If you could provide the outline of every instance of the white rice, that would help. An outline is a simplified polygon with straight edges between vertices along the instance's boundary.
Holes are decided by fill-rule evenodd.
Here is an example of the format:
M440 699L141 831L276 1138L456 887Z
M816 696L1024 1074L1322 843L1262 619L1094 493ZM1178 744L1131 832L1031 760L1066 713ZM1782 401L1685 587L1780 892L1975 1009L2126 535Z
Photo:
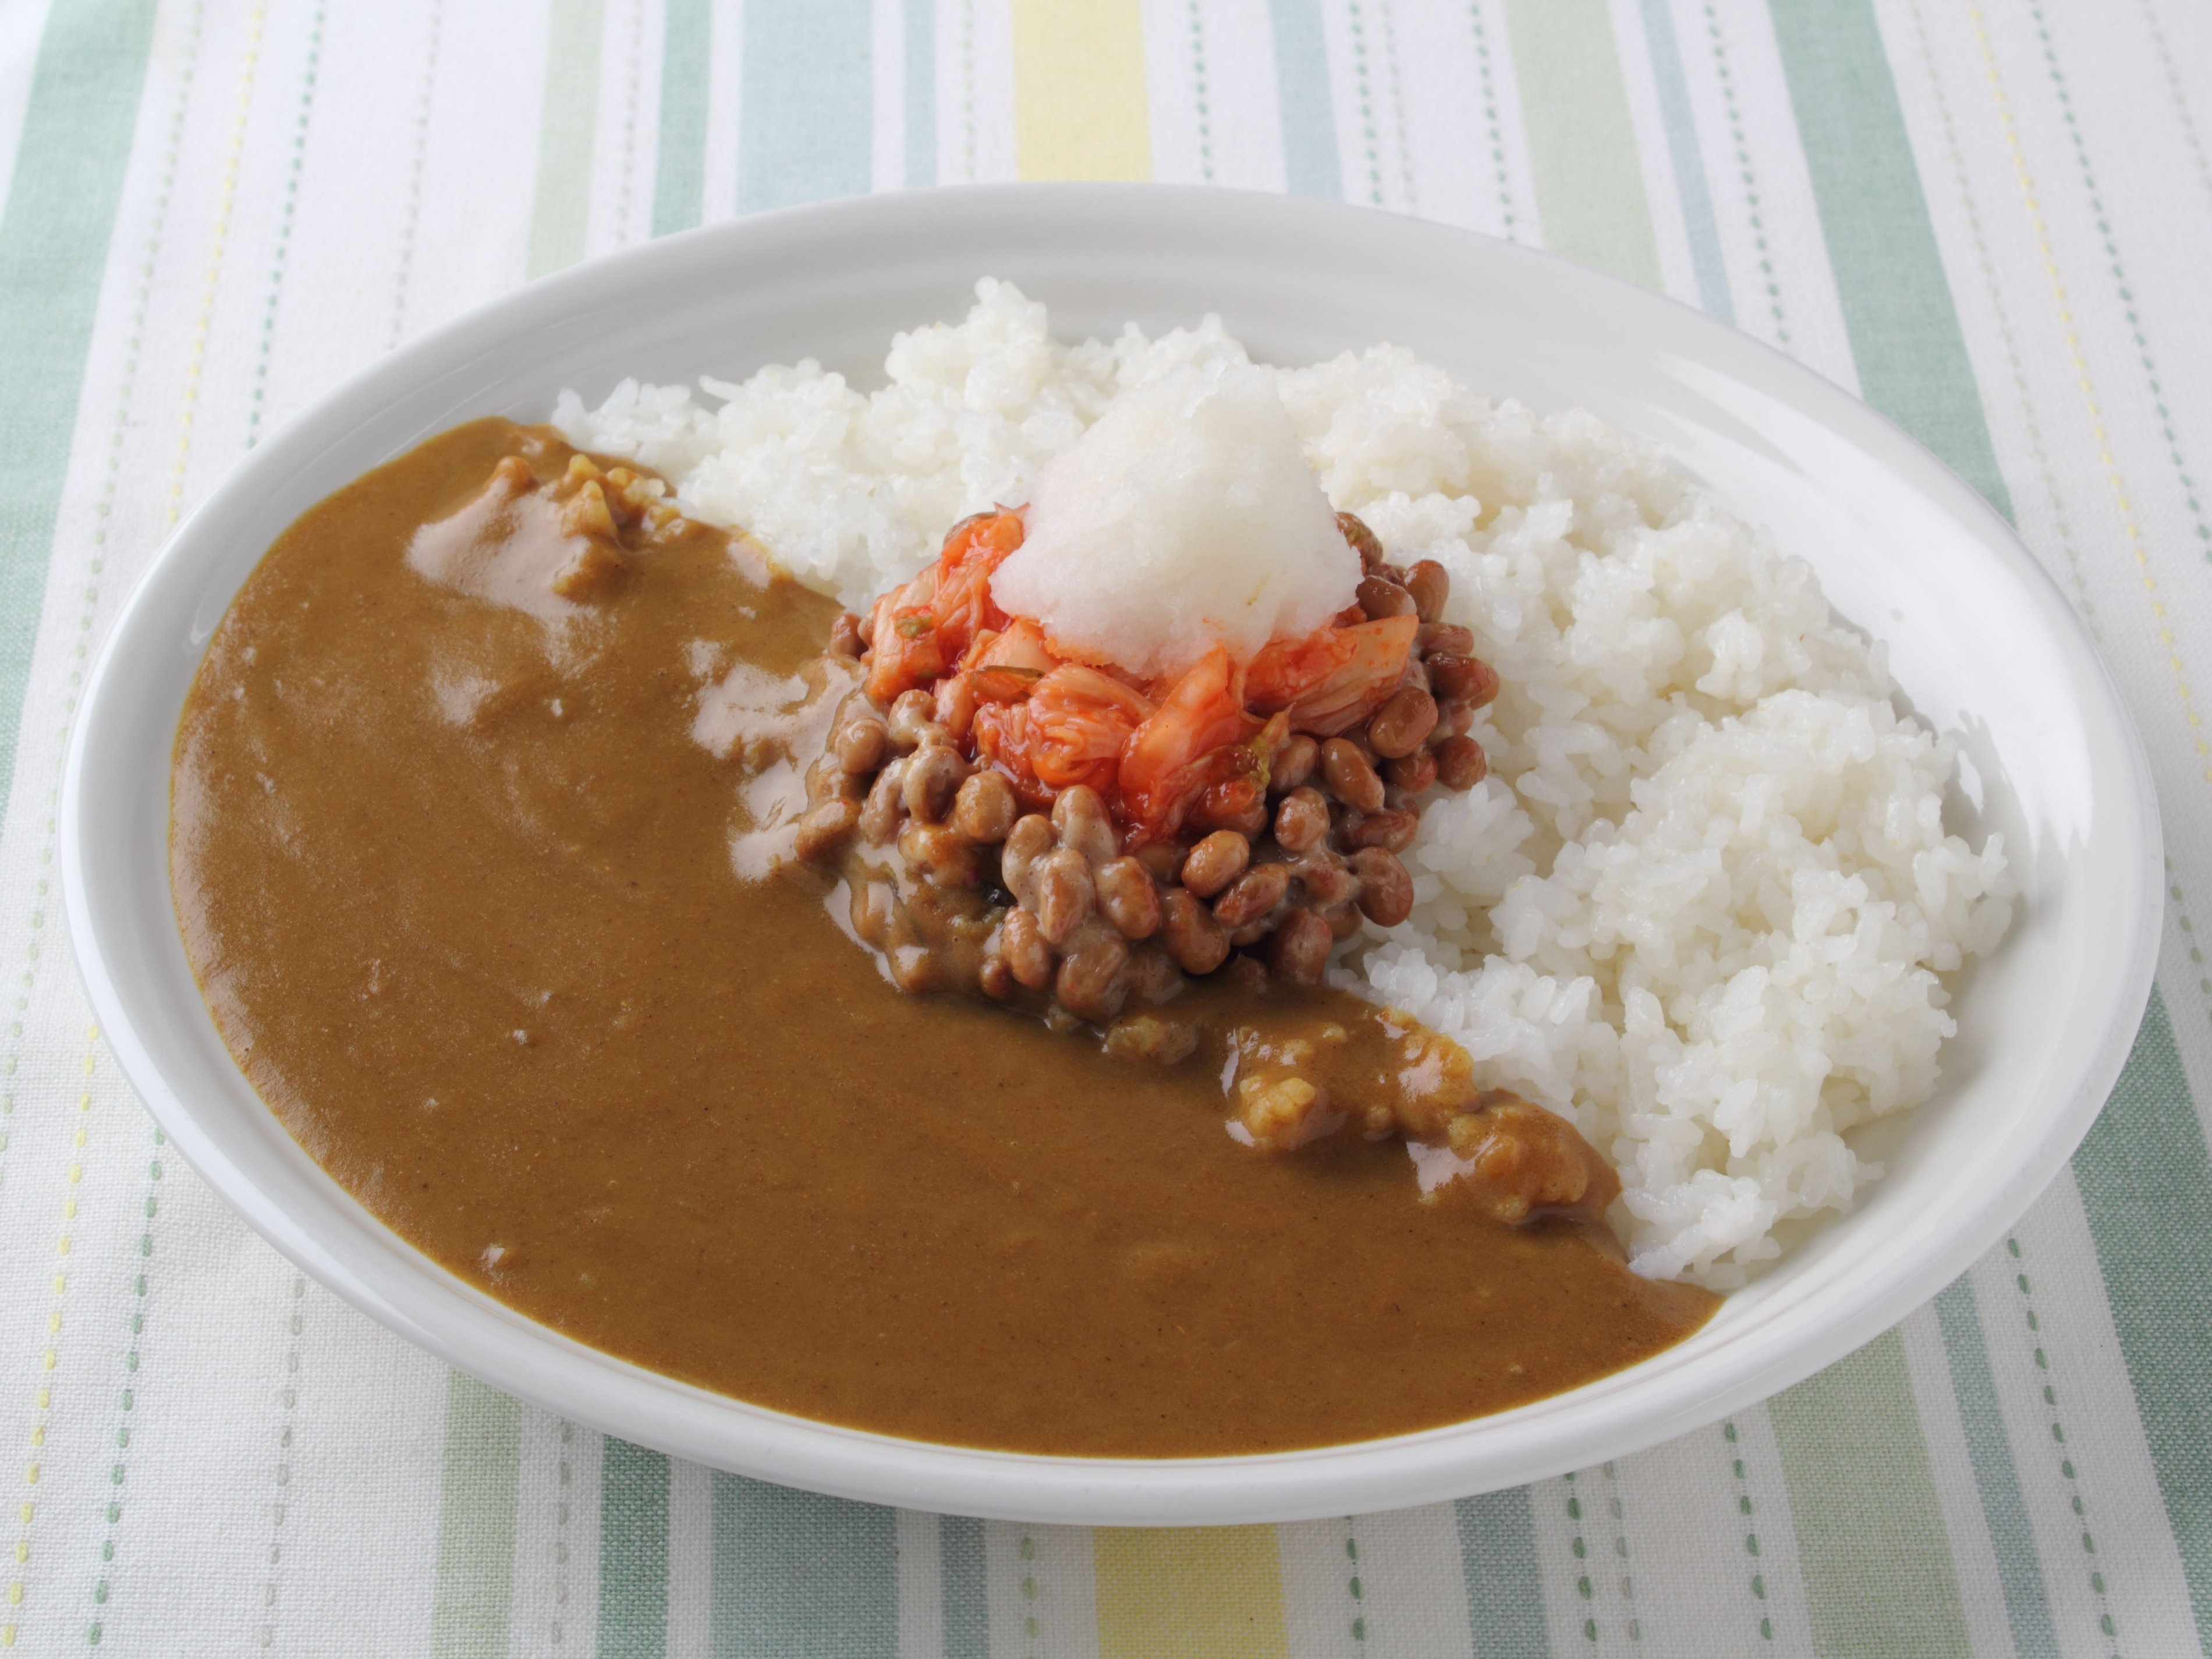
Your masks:
M1419 901L1407 923L1371 934L1336 975L1347 987L1402 1008L1467 1045L1486 1077L1565 1114L1617 1164L1626 1191L1617 1213L1638 1272L1729 1288L1778 1251L1777 1224L1841 1211L1879 1171L1845 1141L1853 1126L1927 1099L1952 1023L1942 975L1993 948L2009 925L2014 887L1996 836L1978 851L1942 827L1953 747L1895 709L1883 653L1833 617L1809 568L1726 513L1664 456L1577 410L1547 416L1480 398L1405 351L1385 346L1275 375L1309 458L1334 506L1360 513L1400 562L1433 557L1453 575L1449 619L1469 626L1505 688L1476 726L1493 770L1474 792L1431 799L1407 859ZM1073 441L1118 392L1188 366L1247 361L1215 319L1148 342L1133 325L1114 342L1054 343L1043 307L988 280L968 320L897 336L882 390L865 397L811 362L763 370L741 386L702 380L717 409L682 389L623 385L596 411L564 392L554 420L579 445L637 459L671 477L688 512L752 531L795 575L855 606L926 564L947 526L969 513L1024 500L1036 470Z

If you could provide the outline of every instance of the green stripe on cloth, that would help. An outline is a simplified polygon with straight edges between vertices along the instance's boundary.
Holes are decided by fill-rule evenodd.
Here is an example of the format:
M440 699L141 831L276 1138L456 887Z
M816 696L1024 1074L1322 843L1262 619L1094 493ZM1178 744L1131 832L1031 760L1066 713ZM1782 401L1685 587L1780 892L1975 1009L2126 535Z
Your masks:
M1735 319L1714 208L1668 0L1641 0L1641 15L1701 305L1709 314L1732 324Z
M713 1478L713 1577L710 1607L711 1653L717 1659L889 1659L897 1648L895 1513L888 1509L787 1489L719 1472Z
M904 183L908 189L929 187L938 182L936 120L936 48L934 0L904 0L904 81L905 146Z
M2154 990L2130 1058L2114 1091L2072 1163L2173 1538L2179 1551L2201 1644L2212 1652L2212 1371L2204 1352L2212 1325L2212 1164L2161 995Z
M983 1522L973 1518L948 1516L940 1517L941 1597L944 1659L989 1659L988 1623Z
M601 1488L598 1654L600 1659L661 1659L666 1648L667 1615L670 1467L667 1457L610 1436L603 1440Z
M665 0L658 141L656 152L652 233L655 237L699 225L702 216L704 160L709 90L710 0Z
M2009 518L2011 500L1999 470L1871 0L1771 0L1771 16L1863 395L1869 404L1905 427Z
M507 1651L520 1468L520 1412L516 1401L457 1370L449 1376L435 1572L432 1606L432 1650L438 1659L501 1659Z
M1528 1490L1521 1486L1461 1501L1455 1506L1474 1659L1548 1659L1549 1645L1540 1570L1536 1555L1532 1502Z
M1660 286L1657 252L1617 46L1606 0L1507 0L1506 18L1545 248L1651 289Z
M2022 1659L2057 1659L2059 1652L2047 1591L1991 1372L1983 1325L1971 1281L1964 1276L1940 1292L1934 1301L1961 1426L1995 1559L2014 1646Z
M603 0L551 0L540 137L526 272L532 278L576 263L583 258L586 246L597 126L599 71L603 33Z
M1893 1329L1768 1403L1791 1507L1814 1644L1818 1655L1898 1654L1929 1659L1971 1652L1956 1576L1899 1337Z
M744 212L867 193L872 185L874 101L872 65L872 9L869 0L813 0L801 6L783 0L749 0L744 8L738 168L738 208Z
M8 798L24 696L100 292L147 70L155 8L151 0L86 0L53 7L40 40L0 230L0 803Z
M1327 43L1319 0L1269 0L1286 186L1293 194L1340 200L1343 191Z

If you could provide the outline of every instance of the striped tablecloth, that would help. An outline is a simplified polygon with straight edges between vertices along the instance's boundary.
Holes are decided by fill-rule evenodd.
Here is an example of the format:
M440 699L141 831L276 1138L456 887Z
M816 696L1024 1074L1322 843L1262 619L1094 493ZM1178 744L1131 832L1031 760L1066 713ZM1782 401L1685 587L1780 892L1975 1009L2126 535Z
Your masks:
M2197 688L2212 688L2212 12L2177 0L0 0L0 1644L31 1652L724 1655L1624 1654L2183 1655L2212 1634L2212 994L2194 917L2212 915L2212 761ZM169 526L273 423L404 338L545 270L706 220L838 194L1019 177L1151 178L1340 196L1543 246L1679 296L1778 345L1909 426L2010 515L2105 646L2154 757L2172 852L2160 985L2124 1079L2071 1168L1996 1251L1890 1334L1767 1405L1635 1458L1455 1505L1307 1524L1182 1534L1029 1528L842 1504L678 1464L501 1398L368 1324L252 1237L163 1147L90 1024L56 908L54 804L64 739L85 659Z

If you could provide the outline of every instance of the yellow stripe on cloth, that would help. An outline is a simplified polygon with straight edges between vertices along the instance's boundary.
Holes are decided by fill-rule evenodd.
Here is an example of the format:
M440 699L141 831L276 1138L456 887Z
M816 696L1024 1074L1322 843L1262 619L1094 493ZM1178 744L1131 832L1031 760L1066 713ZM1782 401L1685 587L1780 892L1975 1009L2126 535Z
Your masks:
M1012 36L1016 83L1015 110L1018 172L1024 179L1148 179L1152 176L1140 0L1012 0Z
M1272 1659L1288 1651L1277 1535L1271 1525L1182 1529L1096 1529L1094 1535L1099 1659Z

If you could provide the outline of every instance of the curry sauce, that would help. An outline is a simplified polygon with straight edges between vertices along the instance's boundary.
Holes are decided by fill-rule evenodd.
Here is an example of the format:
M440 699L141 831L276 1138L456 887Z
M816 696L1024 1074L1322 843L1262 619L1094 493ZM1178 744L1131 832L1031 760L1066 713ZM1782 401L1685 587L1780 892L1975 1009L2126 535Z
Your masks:
M1405 1145L1340 1135L1277 1156L1232 1140L1215 1071L1134 1062L975 1000L902 994L841 920L840 895L780 874L760 846L799 781L810 710L837 701L818 680L834 605L768 572L744 540L685 522L612 562L537 506L487 506L486 479L506 457L552 478L573 453L548 433L488 420L438 436L313 508L276 543L217 629L184 712L173 773L173 885L189 957L230 1051L288 1129L331 1175L411 1244L512 1306L574 1338L674 1376L787 1413L928 1440L1064 1455L1194 1455L1275 1450L1403 1432L1506 1408L1616 1370L1681 1340L1711 1314L1709 1292L1637 1278L1603 1227L1557 1219L1511 1227L1468 1205L1418 1203Z

